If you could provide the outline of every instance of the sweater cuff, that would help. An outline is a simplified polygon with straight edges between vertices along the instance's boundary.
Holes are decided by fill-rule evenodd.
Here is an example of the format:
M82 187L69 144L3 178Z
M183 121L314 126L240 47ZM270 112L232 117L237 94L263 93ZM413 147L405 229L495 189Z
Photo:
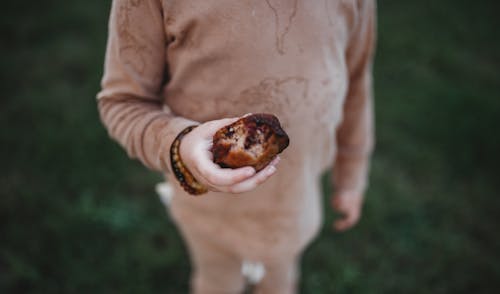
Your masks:
M157 135L161 137L160 142L160 149L158 153L158 161L160 164L161 170L168 173L172 173L170 158L170 148L173 142L179 133L183 130L189 126L195 125L199 125L201 123L194 121L181 117L174 117L169 120L168 125Z
M362 193L365 191L368 185L369 161L369 155L339 154L337 156L333 171L332 180L336 193L343 191L348 191Z

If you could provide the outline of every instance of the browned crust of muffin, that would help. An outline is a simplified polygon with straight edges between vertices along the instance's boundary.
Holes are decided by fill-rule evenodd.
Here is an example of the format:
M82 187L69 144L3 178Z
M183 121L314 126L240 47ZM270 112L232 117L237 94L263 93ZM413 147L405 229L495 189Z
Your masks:
M236 168L246 166L252 166L258 171L265 167L275 156L283 151L289 144L289 137L281 127L279 120L272 114L259 113L246 116L231 124L222 128L216 132L213 138L212 152L214 157L214 162L225 168Z

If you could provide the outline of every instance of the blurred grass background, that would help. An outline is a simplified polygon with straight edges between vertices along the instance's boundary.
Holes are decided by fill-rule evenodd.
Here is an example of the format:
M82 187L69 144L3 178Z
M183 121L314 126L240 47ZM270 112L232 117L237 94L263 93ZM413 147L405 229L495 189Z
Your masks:
M362 221L354 230L343 234L332 233L329 226L334 216L326 205L326 224L321 235L306 252L303 261L302 293L493 293L500 288L500 174L498 170L500 163L500 48L498 6L495 1L388 1L379 1L379 41L375 69L376 91L377 148L374 156L370 188ZM98 118L95 99L101 74L110 1L39 1L5 2L0 23L1 49L0 150L2 167L0 181L0 293L185 293L188 287L189 263L182 241L167 216L152 186L162 179L128 158L119 146L110 141Z

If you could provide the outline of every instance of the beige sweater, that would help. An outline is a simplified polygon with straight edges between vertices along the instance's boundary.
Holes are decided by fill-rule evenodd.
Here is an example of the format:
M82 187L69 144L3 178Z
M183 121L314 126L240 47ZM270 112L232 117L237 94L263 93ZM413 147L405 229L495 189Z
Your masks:
M373 144L373 122L371 71L375 34L375 0L243 0L114 0L111 12L104 76L98 98L98 104L102 120L110 135L126 149L130 157L139 159L149 168L164 172L176 186L172 207L175 219L225 246L231 247L238 254L254 260L272 258L273 254L298 253L316 233L321 224L320 174L333 165L334 171L333 181L336 189L363 191L366 187L369 158ZM244 194L232 195L211 192L201 197L186 195L169 172L168 149L178 132L192 123L242 115L249 112L264 112L276 114L290 138L290 146L284 152L276 174L255 190Z

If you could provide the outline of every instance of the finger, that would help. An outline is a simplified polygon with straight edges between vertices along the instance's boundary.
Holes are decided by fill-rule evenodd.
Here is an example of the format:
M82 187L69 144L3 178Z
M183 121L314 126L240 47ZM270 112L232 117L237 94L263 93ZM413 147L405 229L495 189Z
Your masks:
M215 185L209 182L205 177L200 174L196 172L197 173L193 173L193 174L198 181L199 182L206 187L209 191L218 192L228 192L228 186Z
M240 117L236 117L232 118L228 118L217 120L211 121L205 124L206 130L206 131L210 133L214 133L216 132L220 129L238 120L239 118Z
M331 198L331 202L332 208L336 210L337 211L339 211L341 207L341 203L340 198L341 197L335 196Z
M352 219L347 217L344 217L334 222L334 228L338 231L344 231L348 229L354 224Z
M335 230L341 232L347 230L350 225L348 221L345 219L341 219L343 220L338 220L334 222L333 226Z
M350 212L350 207L341 199L337 197L331 202L333 202L332 205L334 210L343 217L346 217Z
M359 218L359 214L354 212L353 213L347 214L342 218L334 222L334 228L338 231L344 231L352 227L358 222Z
M255 170L251 167L244 167L236 169L225 168L221 168L216 165L212 165L212 167L202 167L199 172L202 177L212 186L230 186L241 182L251 177L255 174Z
M250 179L246 180L231 187L227 190L231 193L242 193L250 191L254 189L266 180L276 172L276 168L273 166L269 166L271 167L267 167L256 175Z
M233 185L253 176L255 173L255 169L251 167L244 167L235 169L227 168L222 168L214 163L206 156L199 156L196 168L197 172L212 186L228 186Z
M250 191L256 188L256 187L264 182L276 172L276 164L280 161L279 157L277 157L265 168L252 177L241 182L229 188L229 192L234 193L242 193Z

